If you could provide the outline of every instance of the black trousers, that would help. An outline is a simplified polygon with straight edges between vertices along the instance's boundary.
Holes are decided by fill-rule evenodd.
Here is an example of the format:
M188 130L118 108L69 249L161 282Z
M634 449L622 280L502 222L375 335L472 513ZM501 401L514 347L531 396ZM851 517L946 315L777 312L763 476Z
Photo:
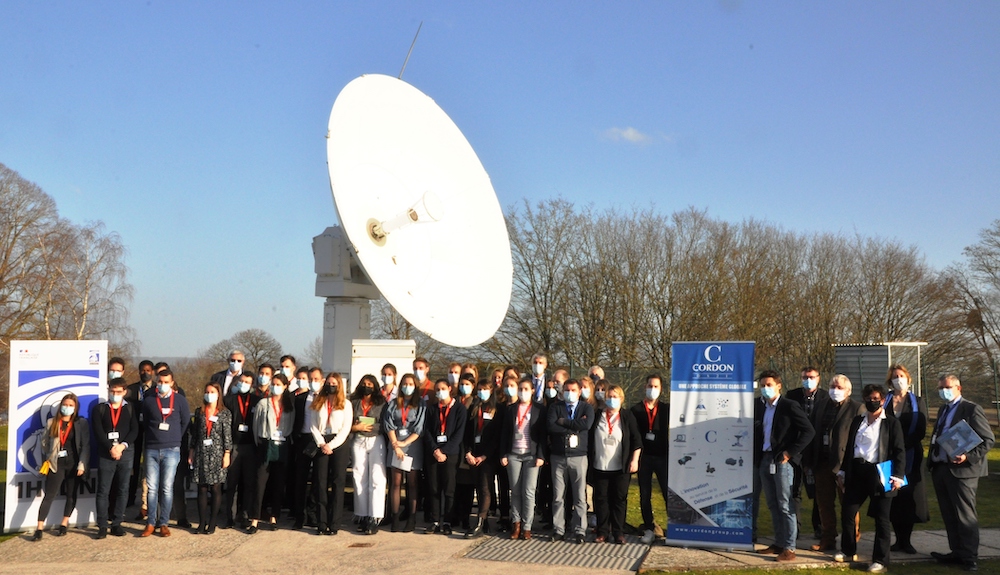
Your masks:
M875 537L872 561L887 565L890 559L891 525L889 518L892 500L881 494L874 494L874 486L879 484L876 468L873 464L854 461L852 477L847 480L842 500L841 550L849 557L857 553L857 540L848 535L855 532L855 518L865 500L870 499L868 515L875 520Z
M270 515L277 519L280 514L282 499L285 487L285 476L287 461L279 461L265 462L267 450L267 441L261 445L256 446L257 474L252 507L248 510L250 519L260 520L264 506L265 496L269 496Z
M58 471L48 473L45 479L43 497L38 514L38 521L44 521L48 514L55 499L60 493L60 488L64 488L66 497L62 517L69 517L72 513L76 506L78 495L78 488L77 463L63 459L58 462Z
M493 480L496 475L496 468L493 462L487 459L482 462L479 466L472 468L474 478L475 488L478 500L478 520L485 520L491 508Z
M315 440L311 434L298 434L294 436L293 446L296 453L294 479L293 477L294 491L292 514L297 523L314 523L316 519L316 510L315 489L310 489L310 485L313 475L314 458L307 454L306 450L315 446Z
M256 493L256 481L258 466L256 455L256 445L251 443L233 445L226 481L223 510L223 525L233 525L234 500L236 504L235 510L237 518L247 514ZM238 492L239 498L235 499Z
M321 452L314 458L313 463L314 474L313 481L316 503L317 525L319 529L338 529L343 508L346 483L346 472L351 456L349 444L345 443L333 451L333 455L326 455Z
M110 514L112 526L119 526L123 520L128 491L129 477L132 471L134 457L139 456L131 450L126 450L119 460L103 457L99 458L98 477L96 500L96 520L99 528L107 528ZM115 496L111 499L112 492Z
M667 461L666 457L643 454L640 457L639 467L637 475L640 498L640 508L644 526L651 530L655 522L652 506L652 481L655 474L663 499L666 506L668 489L667 478Z
M593 489L593 503L597 520L596 535L601 536L616 536L624 535L624 529L627 507L627 500L630 478L630 474L622 471L602 471L595 469L591 469L591 478Z
M432 453L427 456L425 467L429 492L428 497L428 502L430 506L430 521L434 523L442 522L451 523L453 519L457 467L460 455L446 455L445 462L437 462Z
M933 481L942 517L946 530L950 549L958 557L964 560L977 560L980 537L976 504L976 494L978 487L979 477L959 478L954 476L946 464L936 464L932 472Z

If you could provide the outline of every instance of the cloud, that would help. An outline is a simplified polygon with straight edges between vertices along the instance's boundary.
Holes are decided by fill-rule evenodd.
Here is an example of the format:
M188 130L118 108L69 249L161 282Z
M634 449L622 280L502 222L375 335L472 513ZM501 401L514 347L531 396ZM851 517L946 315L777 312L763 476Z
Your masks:
M643 133L632 127L621 128L615 127L609 129L604 132L604 137L613 141L623 141L635 144L649 144L653 139L648 135Z

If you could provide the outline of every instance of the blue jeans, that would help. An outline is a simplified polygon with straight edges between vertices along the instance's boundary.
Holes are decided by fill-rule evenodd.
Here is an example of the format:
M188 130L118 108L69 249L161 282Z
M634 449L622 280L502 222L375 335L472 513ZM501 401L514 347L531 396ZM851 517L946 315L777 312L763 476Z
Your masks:
M148 492L147 501L147 521L148 525L167 526L173 502L173 485L176 472L180 459L180 447L161 449L145 449L145 468Z
M774 545L779 548L794 551L797 537L797 526L796 517L792 505L792 488L794 476L794 471L792 463L775 463L775 473L771 474L769 469L771 461L770 454L765 454L759 466L758 472L763 493L771 514L775 535Z

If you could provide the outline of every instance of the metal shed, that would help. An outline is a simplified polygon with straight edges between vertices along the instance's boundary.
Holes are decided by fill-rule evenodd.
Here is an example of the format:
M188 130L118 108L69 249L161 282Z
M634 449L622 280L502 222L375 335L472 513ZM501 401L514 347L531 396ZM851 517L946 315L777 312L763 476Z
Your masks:
M853 396L859 397L864 384L884 384L889 366L897 363L905 365L913 377L911 388L918 395L923 396L923 385L921 367L921 347L926 346L927 342L883 342L879 343L851 344L833 344L835 355L835 372L846 375L853 384Z

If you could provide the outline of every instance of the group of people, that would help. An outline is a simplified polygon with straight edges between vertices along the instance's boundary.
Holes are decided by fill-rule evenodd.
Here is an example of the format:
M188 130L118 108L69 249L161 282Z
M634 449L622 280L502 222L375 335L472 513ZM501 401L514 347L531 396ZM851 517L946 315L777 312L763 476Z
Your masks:
M944 403L937 416L930 442L929 456L924 467L924 440L927 432L928 412L925 400L914 393L910 373L902 364L891 365L884 383L864 385L860 402L852 398L852 383L845 375L834 375L826 391L819 386L819 372L811 366L801 369L802 385L782 396L782 378L775 371L764 371L757 377L761 395L755 406L755 487L762 491L771 514L776 540L758 553L776 555L777 562L795 560L800 487L815 501L813 523L819 542L811 547L813 551L833 551L836 562L857 561L860 507L868 500L868 515L875 521L874 548L868 572L884 572L892 551L916 554L910 538L916 523L929 521L925 476L929 471L947 532L950 554L931 553L938 562L960 564L968 570L977 570L979 533L975 502L979 477L988 475L986 456L996 439L981 407L962 396L960 379L950 374L938 379L938 394ZM952 443L938 440L965 422L976 446L948 452ZM836 502L840 498L840 543L837 547L838 528ZM897 540L890 546L893 531Z
M410 372L398 376L396 366L386 363L379 375L365 374L351 393L341 374L296 367L294 356L282 356L279 368L263 363L255 374L243 369L245 354L235 350L229 356L229 365L201 387L202 399L192 407L167 364L140 363L140 381L126 385L123 360L114 357L109 364L108 400L94 406L88 418L79 413L79 398L67 393L45 439L49 462L34 540L40 540L53 499L63 488L68 495L57 535L64 535L76 501L76 480L88 471L91 436L99 454L97 498L97 539L123 535L124 510L142 492L141 518L147 522L140 536L171 536L168 523L173 509L178 524L187 527L183 481L197 485L199 535L240 524L250 535L263 528L276 529L282 508L290 508L296 530L313 525L318 535L335 535L341 526L348 466L352 469L354 513L358 531L374 535L385 524L393 531L414 531L421 506L429 533L449 534L460 528L469 539L491 531L489 514L500 515L495 531L513 539L531 540L537 510L555 540L583 543L588 533L588 502L594 510L594 541L624 544L626 507L630 477L638 472L645 533L650 536L656 528L651 502L654 475L666 502L669 405L660 400L663 382L657 373L646 377L644 400L626 407L624 389L605 380L600 366L578 381L562 369L548 376L546 356L534 355L529 376L510 366L480 379L476 364L450 364L446 377L431 381L429 361L417 357Z
M592 525L595 542L623 543L630 476L637 473L644 540L660 532L652 512L653 476L666 502L669 405L660 399L663 383L658 373L646 376L643 400L626 407L624 389L607 381L598 365L578 381L561 369L548 376L546 356L536 353L527 376L510 366L481 379L475 364L450 364L446 377L431 381L429 361L418 357L405 375L387 363L378 376L366 374L351 393L341 374L297 367L293 356L282 356L278 368L263 363L255 375L243 369L244 354L233 350L227 366L202 387L202 400L193 411L167 364L140 363L140 381L126 386L123 360L114 357L109 364L108 401L94 406L88 419L80 415L78 397L66 394L43 439L46 476L34 539L39 540L54 497L63 489L67 496L58 535L64 535L76 502L77 482L87 471L91 440L98 451L97 538L123 535L123 513L142 485L143 536L170 536L168 521L173 507L180 526L186 523L182 477L197 485L199 525L194 532L205 534L240 524L250 535L262 528L276 529L282 507L290 507L295 529L313 525L318 535L335 535L340 528L348 466L352 469L356 530L373 535L386 523L394 531L413 532L422 505L428 533L450 534L460 527L468 538L489 532L491 510L500 516L496 529L512 539L531 539L538 513L554 539L583 544ZM982 408L962 396L959 378L948 374L937 382L943 404L938 414L925 467L924 444L928 420L927 402L913 392L911 376L903 365L892 365L883 385L867 384L856 401L848 377L836 374L822 390L816 368L802 368L802 386L782 395L782 377L768 370L758 376L759 397L755 403L755 504L762 492L773 521L775 542L760 551L782 561L795 560L800 487L815 500L813 522L819 541L812 550L835 552L834 561L856 561L860 508L867 500L876 528L870 572L884 571L891 552L917 553L910 540L915 523L928 521L925 474L930 474L948 534L950 554L933 554L940 561L977 569L978 529L975 500L979 477L987 475L986 455L995 440ZM980 442L961 452L947 451L939 440L964 424ZM596 524L588 525L588 502L593 506ZM836 502L840 499L839 546Z

